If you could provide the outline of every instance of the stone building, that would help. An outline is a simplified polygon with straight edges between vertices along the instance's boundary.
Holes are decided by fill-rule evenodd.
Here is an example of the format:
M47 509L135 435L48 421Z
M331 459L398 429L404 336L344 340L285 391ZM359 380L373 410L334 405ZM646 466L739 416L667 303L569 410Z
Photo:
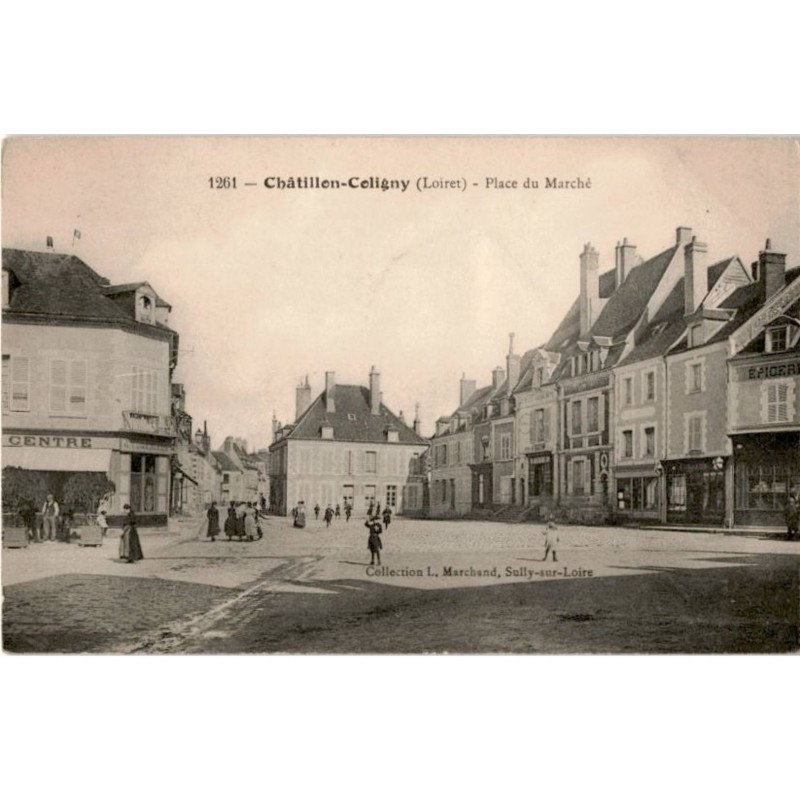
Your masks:
M351 504L356 514L364 514L371 503L379 503L403 514L408 489L413 489L415 509L421 502L416 498L422 472L422 458L429 445L419 434L419 419L410 427L383 404L378 371L373 367L370 373L368 387L353 385L337 385L335 372L327 372L325 390L311 402L308 382L298 387L295 423L287 426L274 425L274 440L270 448L270 474L271 506L276 513L284 515L302 501L307 507Z
M3 466L30 470L57 499L63 496L71 476L82 474L105 475L115 486L110 508L112 525L120 522L124 503L132 505L141 525L165 525L169 513L170 465L174 450L175 426L170 407L171 378L178 359L178 334L168 326L171 307L147 282L114 285L72 254L3 249L2 380ZM30 498L39 503L45 498Z

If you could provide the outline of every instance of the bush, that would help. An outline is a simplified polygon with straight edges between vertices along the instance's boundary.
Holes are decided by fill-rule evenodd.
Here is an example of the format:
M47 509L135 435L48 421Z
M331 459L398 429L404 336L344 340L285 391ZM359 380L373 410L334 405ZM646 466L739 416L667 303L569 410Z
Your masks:
M5 467L2 471L2 510L17 510L22 502L29 501L37 507L41 505L47 494L47 482L41 473L18 467Z
M70 509L74 512L92 513L96 510L102 498L106 495L115 491L115 485L103 473L75 473L68 478L63 487L63 509Z

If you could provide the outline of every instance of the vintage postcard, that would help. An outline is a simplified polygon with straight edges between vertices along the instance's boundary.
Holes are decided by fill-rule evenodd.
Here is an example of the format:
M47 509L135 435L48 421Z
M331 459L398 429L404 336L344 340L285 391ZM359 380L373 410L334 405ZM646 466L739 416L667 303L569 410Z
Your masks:
M798 651L800 630L800 145L793 138L479 137L9 137L2 152L2 637L6 652L151 654L286 653L781 653Z

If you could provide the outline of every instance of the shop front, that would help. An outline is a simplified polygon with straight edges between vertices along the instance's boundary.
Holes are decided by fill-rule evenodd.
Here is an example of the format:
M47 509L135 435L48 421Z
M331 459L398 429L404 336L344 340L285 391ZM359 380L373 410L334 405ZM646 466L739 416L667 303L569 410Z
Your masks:
M660 471L655 464L643 466L631 467L616 466L615 475L615 514L622 519L656 521L660 519L660 493L659 489Z
M783 526L785 522L785 510L790 496L800 497L800 432L775 432L732 436L734 456L734 524L746 526Z
M528 476L527 493L529 506L552 505L554 484L553 477L553 454L549 451L541 451L527 454Z
M481 509L493 506L493 466L491 462L479 464L470 465L472 472L472 507Z
M723 525L725 521L725 470L727 458L721 456L713 458L706 458L675 460L664 462L667 493L667 522L672 523L685 523L703 525Z

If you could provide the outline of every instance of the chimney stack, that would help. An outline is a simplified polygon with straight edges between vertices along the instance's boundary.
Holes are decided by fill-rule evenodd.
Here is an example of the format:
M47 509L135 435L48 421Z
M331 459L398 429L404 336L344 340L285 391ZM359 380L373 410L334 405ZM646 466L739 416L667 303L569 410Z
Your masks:
M505 378L505 372L502 367L498 366L492 372L492 384L494 389L499 388Z
M785 272L786 254L776 252L772 250L771 240L767 238L764 250L759 252L758 277L762 287L762 297L764 301L768 300L785 286Z
M296 411L295 420L296 422L311 404L311 390L307 374L305 380L300 382L296 388Z
M692 228L687 226L681 226L676 229L676 245L684 245L684 246L690 242L692 237Z
M508 389L509 396L519 381L520 375L521 357L514 353L514 333L509 333L509 352L507 356L507 363Z
M596 320L599 304L599 256L598 251L594 249L590 243L586 243L583 251L580 256L580 335L585 336Z
M475 391L477 385L475 380L467 380L464 373L462 373L462 377L460 381L460 406L463 406Z
M697 241L697 236L692 236L691 240L684 248L684 277L685 315L690 315L698 309L706 295L708 290L707 261L707 244Z
M336 409L335 406L335 395L336 377L334 371L326 371L325 376L325 391L326 413L334 413Z
M53 237L51 236L47 236L46 239L46 247L48 250L52 250L54 246Z
M416 434L421 436L421 424L419 412L420 407L419 403L416 403L415 408L415 417L413 423L413 429Z
M621 243L617 243L615 255L616 288L620 287L629 273L631 269L637 265L636 252L636 246L629 243L626 236Z
M381 398L380 383L380 374L373 365L371 368L369 375L369 390L370 408L371 414L376 415L380 413Z

